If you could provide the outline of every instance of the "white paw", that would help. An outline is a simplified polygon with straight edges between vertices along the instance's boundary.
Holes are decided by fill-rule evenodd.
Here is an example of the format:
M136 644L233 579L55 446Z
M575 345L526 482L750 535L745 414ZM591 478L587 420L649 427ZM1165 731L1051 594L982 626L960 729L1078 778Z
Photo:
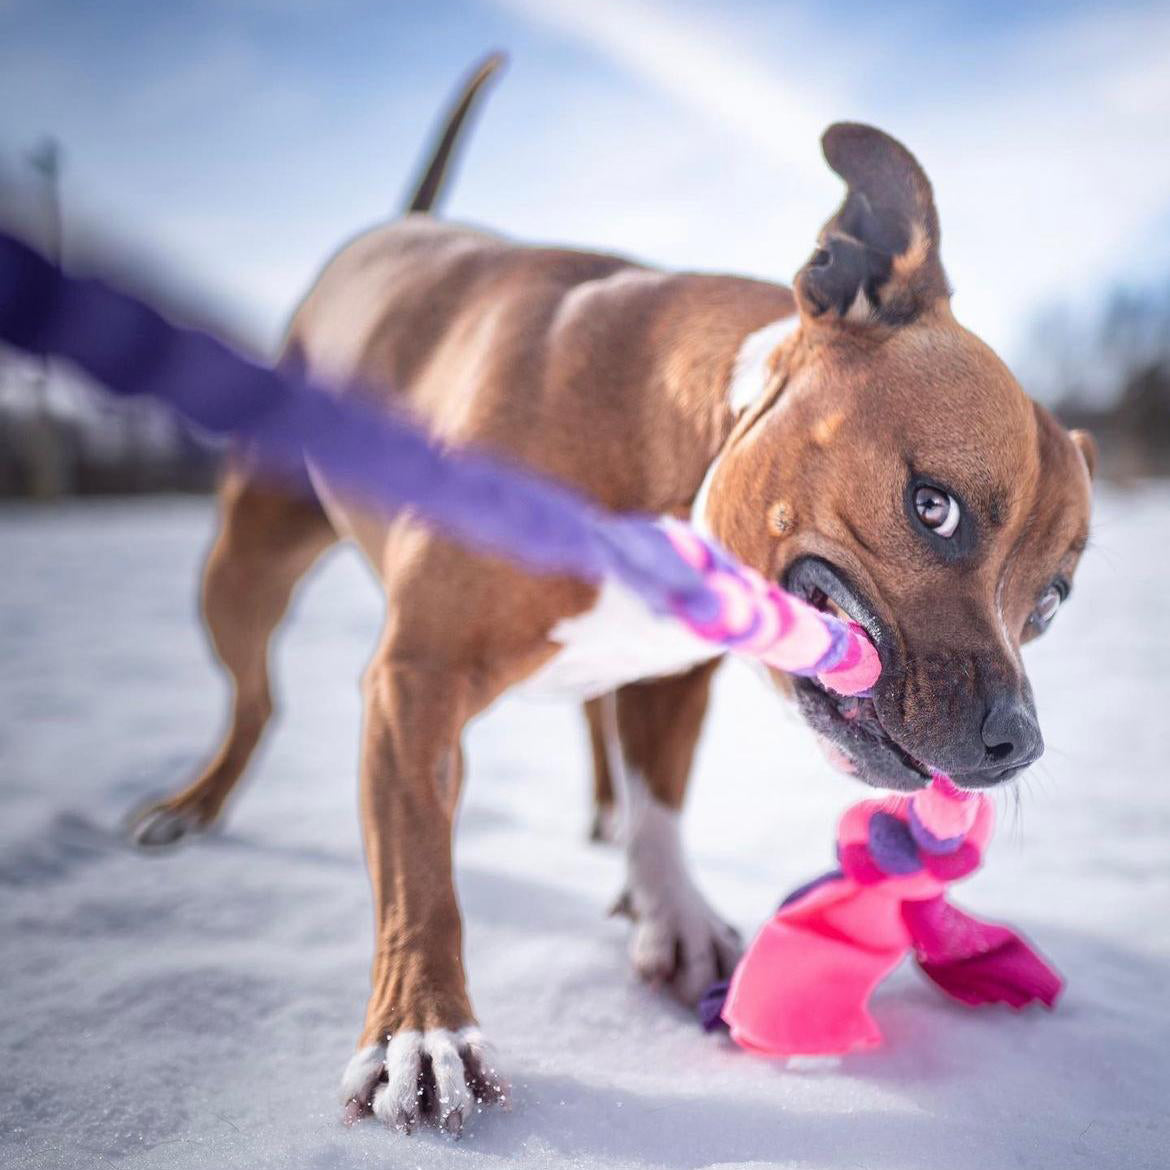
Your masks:
M730 977L742 950L742 942L737 932L720 918L690 881L683 878L676 886L650 891L635 889L630 894L630 908L635 919L629 953L635 970L644 980L657 985L668 985L685 1004L694 1005L711 984Z
M694 1005L712 983L730 976L743 948L738 933L717 915L692 881L684 855L678 811L657 802L638 773L627 770L623 780L627 799L627 845L628 889L623 905L635 922L630 948L632 962L640 977L655 984L668 984L682 1002Z
M497 1065L494 1052L477 1027L466 1027L456 1032L443 1028L423 1032L404 1030L395 1034L387 1044L370 1045L354 1054L342 1078L341 1095L346 1108L345 1119L350 1122L370 1112L390 1128L410 1134L424 1120L459 1138L479 1103L508 1104L508 1086Z
M145 849L158 849L175 845L183 838L202 831L204 827L194 814L160 807L152 807L132 818L129 828L130 837L134 844Z

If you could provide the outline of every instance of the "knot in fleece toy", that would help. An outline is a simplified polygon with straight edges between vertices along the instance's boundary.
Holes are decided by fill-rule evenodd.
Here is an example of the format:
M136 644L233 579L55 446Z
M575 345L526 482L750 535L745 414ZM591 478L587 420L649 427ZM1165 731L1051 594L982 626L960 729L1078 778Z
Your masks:
M729 982L712 986L699 1006L700 1016L708 1030L725 1024L738 1045L771 1056L835 1055L879 1045L882 1036L868 1009L868 999L877 986L911 949L919 966L942 990L965 1004L1006 1003L1017 1010L1036 1000L1051 1008L1063 987L1062 978L1023 938L1007 927L978 920L947 902L946 887L978 869L993 829L993 807L985 795L961 791L937 772L928 787L910 796L868 800L849 807L838 827L838 868L793 892L755 937Z

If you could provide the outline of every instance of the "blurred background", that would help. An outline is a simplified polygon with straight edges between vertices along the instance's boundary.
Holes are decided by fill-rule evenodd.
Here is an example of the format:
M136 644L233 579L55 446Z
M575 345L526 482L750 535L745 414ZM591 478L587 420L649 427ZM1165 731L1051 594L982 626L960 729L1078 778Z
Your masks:
M324 258L349 234L395 212L435 118L466 67L490 47L507 49L512 62L473 133L446 212L522 238L617 250L657 264L790 280L839 197L838 183L819 157L818 134L832 119L864 118L896 134L920 156L935 184L957 315L1003 354L1032 393L1099 437L1105 476L1126 483L1170 472L1170 9L1165 3L900 3L742 1L715 6L679 0L439 0L423 5L372 0L173 0L166 4L0 0L0 195L5 213L66 264L83 268L96 245L110 243L186 306L201 306L247 348L271 356L286 316ZM148 405L115 409L64 370L0 354L0 496L54 498L76 495L210 490L217 457Z

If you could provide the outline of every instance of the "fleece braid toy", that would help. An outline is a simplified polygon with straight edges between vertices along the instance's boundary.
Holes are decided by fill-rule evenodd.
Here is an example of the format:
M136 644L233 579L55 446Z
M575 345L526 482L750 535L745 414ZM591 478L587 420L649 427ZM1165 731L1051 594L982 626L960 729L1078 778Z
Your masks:
M913 795L860 802L847 809L838 826L838 868L794 891L757 935L729 982L712 987L700 1005L700 1016L709 1030L726 1023L733 1039L743 1047L773 1056L832 1055L875 1046L882 1037L866 1006L871 993L910 950L924 972L947 993L967 1005L1005 1003L1016 1009L1037 1001L1051 1008L1063 987L1061 978L1015 931L967 915L946 901L946 887L977 870L993 829L993 808L986 795L958 790L946 777L936 773L930 785Z
M202 429L241 440L255 459L275 473L287 475L308 459L338 489L390 513L408 505L415 516L480 552L503 556L533 573L565 573L593 583L616 577L657 613L670 613L701 638L789 673L810 675L842 695L867 694L880 675L880 655L862 630L789 595L684 525L645 516L607 514L569 487L481 453L443 449L412 421L375 410L356 399L336 397L286 374L249 362L206 333L173 325L144 303L95 281L68 277L18 240L0 231L0 339L26 351L65 357L116 394L153 396ZM749 1048L785 1054L839 1052L876 1043L879 1035L865 1007L869 993L910 947L929 976L963 1002L1054 1003L1061 980L1015 933L967 917L944 901L945 886L976 868L991 832L992 811L985 797L961 792L940 776L913 797L864 802L847 811L838 833L840 869L797 892L763 928L731 980L704 1003L708 1023L727 1022L735 1039Z
M785 670L822 677L843 694L870 687L880 672L877 654L857 630L777 588L676 524L665 527L651 516L607 514L570 487L475 451L445 449L413 421L372 407L355 398L339 398L290 375L248 361L205 332L178 327L141 302L98 281L68 277L21 242L0 232L0 338L24 350L67 358L115 394L155 396L202 430L238 438L259 463L278 475L296 474L307 457L332 486L388 513L409 505L415 515L472 548L507 558L534 573L566 573L591 582L615 576L657 613L672 613L698 635L721 646L755 654Z

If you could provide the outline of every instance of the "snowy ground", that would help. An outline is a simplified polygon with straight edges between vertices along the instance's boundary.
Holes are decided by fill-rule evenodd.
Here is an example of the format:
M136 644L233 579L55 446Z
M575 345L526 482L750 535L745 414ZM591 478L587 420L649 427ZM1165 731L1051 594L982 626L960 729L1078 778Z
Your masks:
M193 618L194 572L210 533L211 509L201 501L0 512L0 1163L11 1168L96 1166L124 1158L157 1167L791 1166L904 1170L1166 1166L1170 1159L1170 793L1165 771L1170 605L1164 583L1170 495L1107 498L1074 602L1030 655L1050 752L1015 804L1008 796L990 864L960 895L972 909L1019 923L1062 966L1071 986L1055 1014L968 1010L948 1003L909 968L889 981L876 1005L889 1045L834 1069L794 1071L742 1054L636 983L624 964L625 925L603 915L621 880L617 855L586 843L586 766L582 726L575 709L505 702L473 728L457 853L473 992L483 1024L506 1054L517 1092L511 1115L484 1114L459 1145L433 1134L396 1138L372 1123L344 1131L333 1095L362 1016L371 915L355 817L356 681L379 621L377 595L352 555L338 554L305 592L277 656L286 714L221 836L161 858L141 858L122 845L117 826L125 809L187 777L208 746L225 698ZM723 670L686 826L701 879L716 904L747 932L788 888L827 865L834 812L862 792L822 766L808 736L745 668Z

